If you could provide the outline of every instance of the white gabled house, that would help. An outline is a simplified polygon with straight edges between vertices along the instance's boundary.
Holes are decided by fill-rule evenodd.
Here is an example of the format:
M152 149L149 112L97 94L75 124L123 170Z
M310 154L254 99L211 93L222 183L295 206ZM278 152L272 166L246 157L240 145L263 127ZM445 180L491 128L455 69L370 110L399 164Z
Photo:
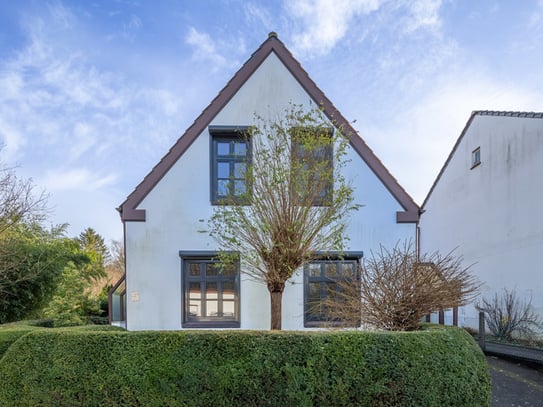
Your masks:
M119 208L124 227L126 258L126 280L119 284L120 297L113 297L119 302L113 313L130 330L176 330L188 328L215 328L270 329L270 300L266 286L248 278L239 268L230 273L217 274L212 264L219 248L207 233L202 232L211 216L221 177L230 178L230 174L223 174L218 162L242 160L247 147L236 135L237 129L252 125L256 114L267 117L283 113L291 104L321 106L328 118L332 118L349 138L349 159L345 176L355 184L355 202L365 205L352 215L348 231L350 246L344 258L325 263L356 262L366 253L380 245L393 246L398 240L415 239L419 208L378 159L349 123L336 109L273 32L242 67ZM307 267L296 274L283 293L282 329L295 330L319 326L319 316L310 313L306 306L309 295L325 296L327 283L324 264L314 264L310 276Z
M543 222L539 217L543 200L543 113L504 112L494 111L474 111L429 192L421 208L420 231L420 252L431 252L438 250L443 253L457 248L457 253L463 255L466 265L473 264L472 271L483 284L481 295L491 299L496 292L500 295L504 288L516 290L517 297L528 300L532 297L532 307L543 317ZM478 314L473 304L459 309L458 324L462 326L478 327ZM453 317L449 314L446 323Z

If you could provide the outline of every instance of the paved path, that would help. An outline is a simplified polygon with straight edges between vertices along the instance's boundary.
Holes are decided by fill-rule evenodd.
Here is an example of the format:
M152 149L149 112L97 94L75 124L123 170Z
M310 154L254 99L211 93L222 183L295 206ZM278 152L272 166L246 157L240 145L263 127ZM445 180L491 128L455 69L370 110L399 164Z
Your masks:
M543 406L543 370L530 367L493 356L486 356L488 361L493 384L492 393L492 407L534 407Z
M502 356L510 356L513 360L525 361L534 363L539 364L543 366L543 349L537 348L532 348L520 346L503 344L504 343L486 342L484 352L487 354L491 354L499 357Z

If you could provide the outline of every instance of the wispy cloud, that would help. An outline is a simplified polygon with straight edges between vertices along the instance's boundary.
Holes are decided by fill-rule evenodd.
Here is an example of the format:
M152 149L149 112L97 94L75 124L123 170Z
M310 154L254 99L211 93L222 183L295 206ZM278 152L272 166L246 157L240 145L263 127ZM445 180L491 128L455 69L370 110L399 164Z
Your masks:
M346 35L351 31L356 31L355 37L360 41L367 40L371 42L381 42L383 37L409 35L421 30L439 34L442 22L440 15L442 0L404 0L389 2L382 0L296 0L285 2L285 9L296 27L292 36L295 52L301 55L315 56L327 54L344 38L354 39L352 35Z
M37 182L51 192L63 191L68 190L74 192L83 190L87 192L91 192L102 188L114 184L117 179L117 175L113 174L97 174L95 171L84 168L57 168L46 172L44 177L37 178Z
M189 31L186 37L186 42L190 45L194 47L194 57L199 59L208 60L217 66L223 66L226 62L226 58L219 53L216 43L212 39L209 34L198 31L195 27L190 27Z
M344 37L352 21L356 16L370 13L378 9L382 1L378 0L297 0L295 1L287 1L285 5L287 11L293 19L298 19L301 23L301 29L293 35L294 48L297 52L305 54L324 54L330 51L335 45L340 40Z
M408 33L421 29L438 30L441 26L441 19L439 13L442 4L442 0L410 0L405 3L409 11L410 11L405 20L404 31Z
M270 30L277 30L278 28L279 21L276 21L278 16L273 16L266 8L259 4L252 2L246 2L243 7L245 14L247 20L254 23L258 26L263 26Z

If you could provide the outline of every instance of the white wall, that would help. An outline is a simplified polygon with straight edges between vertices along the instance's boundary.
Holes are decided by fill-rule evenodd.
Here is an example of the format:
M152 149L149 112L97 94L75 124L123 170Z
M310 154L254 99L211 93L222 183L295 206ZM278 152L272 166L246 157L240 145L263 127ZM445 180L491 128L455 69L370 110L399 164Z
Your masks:
M205 232L212 210L210 203L210 135L206 129L141 203L137 209L146 209L146 222L126 222L127 286L127 325L129 330L154 329L181 329L181 292L181 263L178 251L217 250L215 243ZM350 150L349 157L353 159L346 169L346 176L356 184L356 201L364 205L352 218L347 232L351 239L349 250L369 252L381 243L390 246L403 239L415 239L415 224L396 224L396 212L402 210L400 206L356 153ZM273 118L285 111L290 102L308 106L310 99L308 95L282 64L273 52L227 105L213 120L209 125L249 125L253 123L255 110L263 117ZM265 285L252 281L242 273L240 301L241 329L268 329L270 321L269 295ZM303 275L300 271L287 286L283 298L283 315L282 324L284 329L303 329Z
M528 299L532 295L532 303L536 311L543 315L543 223L541 219L543 196L543 119L476 115L470 126L424 207L420 222L421 234L421 251L428 252L439 250L444 253L458 247L456 252L464 256L466 265L473 264L472 271L484 284L481 295L489 298L504 288L516 289L517 295ZM472 305L459 310L459 324L476 328L478 324L477 313ZM470 170L472 151L478 146L481 152L481 164Z

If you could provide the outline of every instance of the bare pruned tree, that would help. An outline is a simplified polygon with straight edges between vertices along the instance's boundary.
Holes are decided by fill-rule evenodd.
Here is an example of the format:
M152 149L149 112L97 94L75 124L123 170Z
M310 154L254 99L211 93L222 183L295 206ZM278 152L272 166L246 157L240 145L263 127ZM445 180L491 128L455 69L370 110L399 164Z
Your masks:
M2 167L0 170L0 237L10 228L21 222L29 223L42 221L45 217L48 208L46 208L48 196L44 191L36 191L36 188L31 179L19 179L12 168Z
M492 334L497 338L512 341L515 334L530 339L536 334L543 330L543 322L540 315L536 314L533 310L531 305L532 301L531 297L527 300L518 297L515 289L509 290L505 287L500 296L496 292L491 299L484 298L476 304L477 310L485 312L485 321Z
M253 156L244 169L245 189L236 189L236 180L232 180L231 190L238 192L234 197L222 199L221 205L215 206L210 222L211 235L215 238L223 252L234 251L242 256L242 272L266 284L270 294L271 310L271 329L281 329L281 303L286 281L305 263L314 257L317 252L343 250L346 224L349 213L359 207L353 200L353 189L341 173L345 165L348 140L319 109L306 110L301 106L293 105L275 120L266 120L261 117L256 118L256 124L239 137L249 138Z

